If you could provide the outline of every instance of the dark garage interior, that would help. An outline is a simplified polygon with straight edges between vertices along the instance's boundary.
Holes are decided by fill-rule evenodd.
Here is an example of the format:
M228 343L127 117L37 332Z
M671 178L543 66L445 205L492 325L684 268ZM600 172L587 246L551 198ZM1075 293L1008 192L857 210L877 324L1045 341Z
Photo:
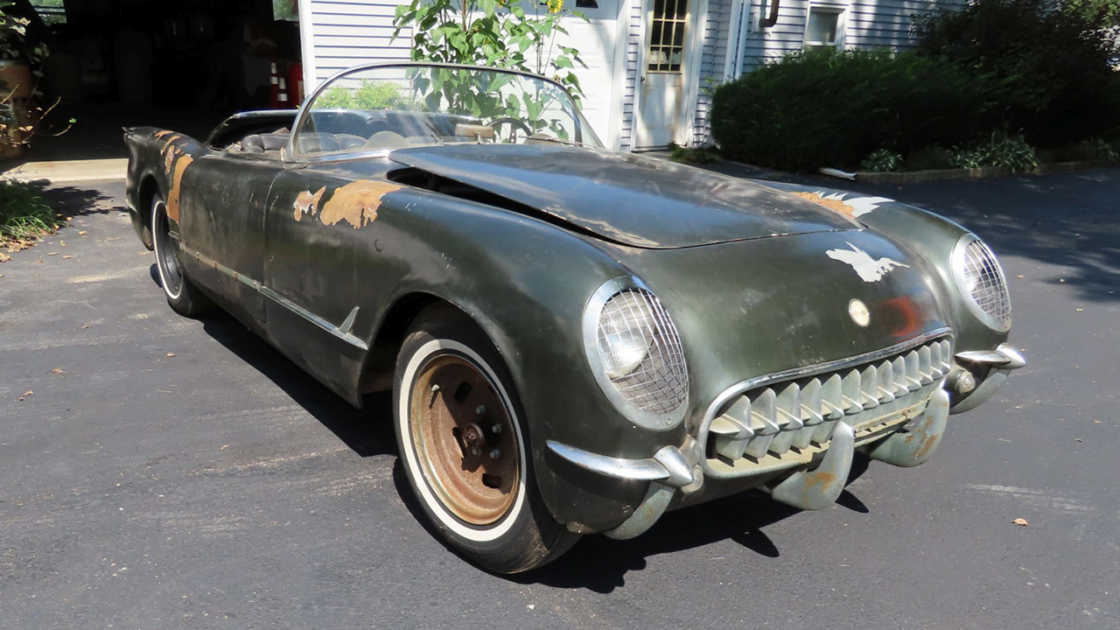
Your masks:
M122 126L158 126L202 137L226 116L239 110L294 107L301 97L300 35L296 0L45 0L17 0L6 12L31 19L28 39L47 42L50 52L42 64L37 97L43 107L59 102L41 126L44 133L36 137L22 159L32 161L125 157L120 131ZM66 128L70 129L57 138L46 134Z

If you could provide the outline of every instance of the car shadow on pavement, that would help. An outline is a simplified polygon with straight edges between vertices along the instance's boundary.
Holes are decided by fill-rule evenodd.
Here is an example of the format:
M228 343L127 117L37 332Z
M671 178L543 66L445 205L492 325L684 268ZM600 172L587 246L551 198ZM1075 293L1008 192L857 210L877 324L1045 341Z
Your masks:
M731 496L707 503L667 513L648 532L632 540L616 541L601 535L586 536L569 552L551 564L527 574L511 576L514 581L527 584L537 583L560 588L583 588L600 593L607 593L624 586L626 573L646 569L648 557L698 548L729 539L764 559L778 559L781 555L779 548L765 532L765 528L785 519L799 515L802 511L774 501L762 492L755 491ZM841 507L862 514L870 513L868 507L848 490L844 490L837 502ZM857 454L848 480L849 484L867 471L870 459ZM802 518L813 518L813 514L804 514Z
M388 417L391 413L391 395L387 393L370 395L365 399L366 409L357 409L314 379L231 316L221 311L216 311L201 320L205 332L274 383L357 454L363 457L395 453L397 449L392 425ZM154 275L158 285L158 273Z

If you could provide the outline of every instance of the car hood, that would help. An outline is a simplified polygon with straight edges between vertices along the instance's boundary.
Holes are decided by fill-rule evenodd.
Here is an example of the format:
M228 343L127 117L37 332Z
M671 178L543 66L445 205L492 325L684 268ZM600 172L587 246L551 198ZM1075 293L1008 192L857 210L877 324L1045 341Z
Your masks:
M861 229L858 222L811 202L760 184L658 159L603 150L544 144L540 145L448 145L394 150L389 157L392 161L484 190L615 243L644 248L669 249L786 235Z

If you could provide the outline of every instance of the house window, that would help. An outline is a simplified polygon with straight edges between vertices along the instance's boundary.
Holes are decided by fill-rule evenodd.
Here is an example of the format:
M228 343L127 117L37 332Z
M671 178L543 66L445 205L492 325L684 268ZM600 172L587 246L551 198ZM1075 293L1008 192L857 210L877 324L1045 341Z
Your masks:
M688 0L655 0L650 23L650 30L647 62L649 72L680 72L684 53L684 48Z
M804 41L805 48L835 48L842 45L843 14L843 8L811 6L806 26Z

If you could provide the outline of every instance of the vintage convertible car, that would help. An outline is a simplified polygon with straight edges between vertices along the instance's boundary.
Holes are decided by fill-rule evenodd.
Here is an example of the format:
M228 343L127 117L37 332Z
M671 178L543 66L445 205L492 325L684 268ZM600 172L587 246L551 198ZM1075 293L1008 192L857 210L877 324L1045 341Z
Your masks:
M392 390L394 421L404 470L427 517L450 545L489 571L516 572L539 566L566 551L581 534L599 532L620 540L642 534L666 511L754 488L798 509L818 509L834 503L848 479L856 452L900 467L922 464L939 445L950 413L968 410L987 399L1025 359L1006 343L1012 314L1001 266L978 236L936 215L886 199L784 184L740 180L649 157L604 150L567 91L542 77L491 69L423 64L354 67L325 82L298 111L252 112L228 118L203 142L167 130L129 128L128 199L136 232L156 256L160 280L171 308L190 317L216 302L354 406L371 392Z

